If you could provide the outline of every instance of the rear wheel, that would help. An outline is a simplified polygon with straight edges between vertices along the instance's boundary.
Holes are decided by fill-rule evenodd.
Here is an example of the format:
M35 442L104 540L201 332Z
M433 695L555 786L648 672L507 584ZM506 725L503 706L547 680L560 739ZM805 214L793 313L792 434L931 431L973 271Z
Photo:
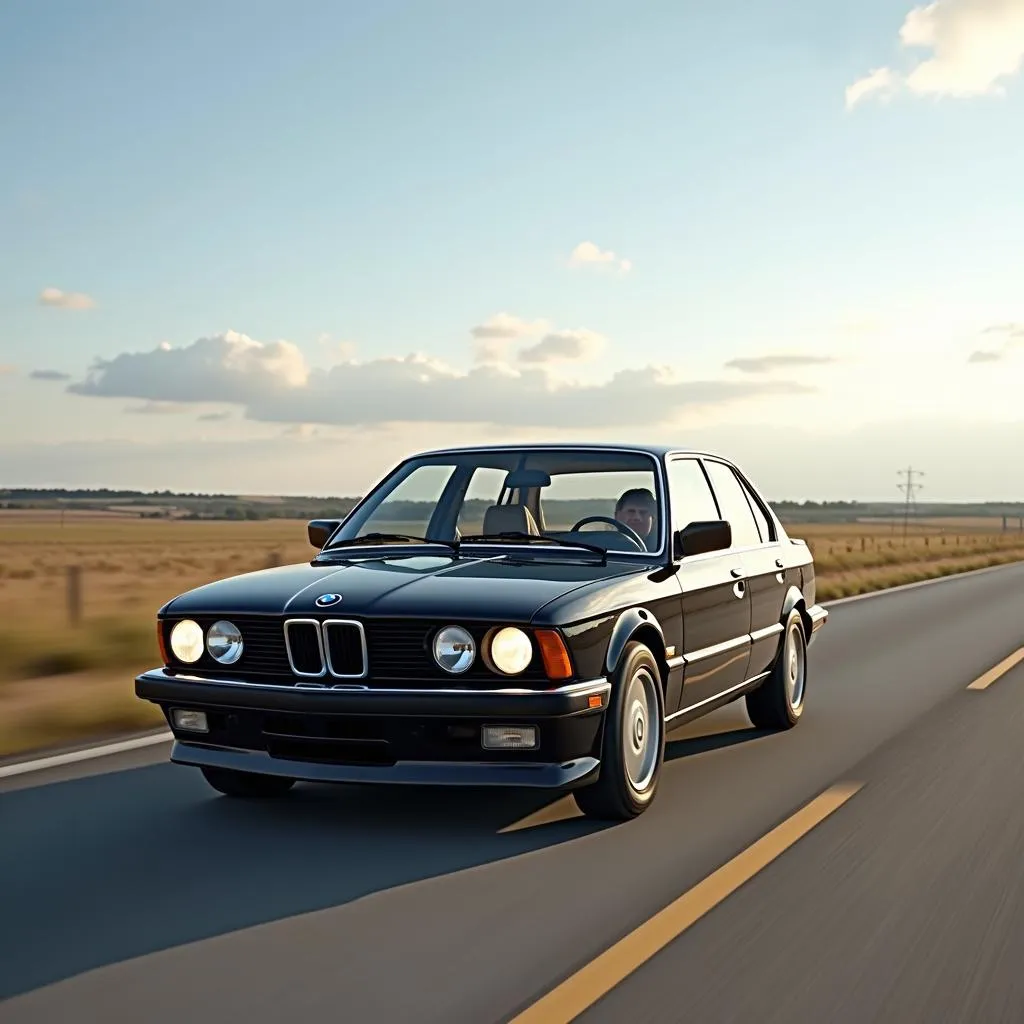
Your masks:
M781 649L769 676L759 687L745 697L748 715L753 725L758 728L778 730L788 729L796 725L803 713L807 672L807 648L803 623L799 610L793 609L786 618Z
M641 814L653 801L660 777L664 756L665 737L663 693L658 665L649 647L632 640L627 646L613 680L610 702L605 717L602 760L598 781L574 791L574 801L587 817L612 820L625 820Z
M292 788L296 780L285 777L258 774L220 768L201 767L201 771L207 782L216 790L230 797L257 799L282 796Z

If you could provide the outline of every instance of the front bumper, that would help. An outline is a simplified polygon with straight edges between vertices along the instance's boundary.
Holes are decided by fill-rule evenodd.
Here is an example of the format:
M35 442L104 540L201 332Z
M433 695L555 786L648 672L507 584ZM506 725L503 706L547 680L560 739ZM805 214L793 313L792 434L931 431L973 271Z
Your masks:
M594 781L599 771L601 725L611 686L605 678L544 690L390 689L356 688L320 689L200 678L161 667L137 676L135 694L162 707L175 739L170 758L176 763L286 776L306 781L568 788ZM534 724L539 730L539 747L532 750L486 750L480 745L481 727L485 725ZM208 734L177 729L170 715L175 708L203 711L208 716Z

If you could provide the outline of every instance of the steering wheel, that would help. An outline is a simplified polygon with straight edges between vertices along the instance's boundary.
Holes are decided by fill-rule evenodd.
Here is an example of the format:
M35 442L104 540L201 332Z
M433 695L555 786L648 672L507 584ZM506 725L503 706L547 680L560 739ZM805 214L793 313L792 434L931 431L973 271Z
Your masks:
M591 515L581 519L571 527L571 532L576 532L584 525L594 522L601 522L609 524L637 545L638 550L646 552L647 548L641 537L629 526L611 517L600 515Z

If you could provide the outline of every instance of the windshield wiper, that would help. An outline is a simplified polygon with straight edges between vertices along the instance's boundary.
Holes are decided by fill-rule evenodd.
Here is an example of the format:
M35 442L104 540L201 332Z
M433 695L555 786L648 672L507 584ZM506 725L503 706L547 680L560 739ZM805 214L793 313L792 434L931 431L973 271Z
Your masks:
M549 543L558 546L573 548L580 548L600 554L603 558L607 559L607 552L604 548L579 541L571 541L545 535L532 534L520 531L501 531L493 534L479 534L467 535L460 538L461 542L499 542L503 540Z
M458 542L449 540L427 538L422 536L397 533L372 532L337 542L324 549L324 553L352 546L360 545L366 543L373 543L397 541L407 541L412 542L444 545L454 551L458 551Z

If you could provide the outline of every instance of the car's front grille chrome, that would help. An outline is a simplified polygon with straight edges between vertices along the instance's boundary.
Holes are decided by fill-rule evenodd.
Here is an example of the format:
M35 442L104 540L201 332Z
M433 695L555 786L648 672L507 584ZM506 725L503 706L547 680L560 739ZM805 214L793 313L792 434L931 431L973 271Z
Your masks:
M322 622L323 646L327 669L331 676L342 679L358 679L366 676L368 669L368 657L366 636L360 621L333 619Z
M287 619L284 623L284 637L289 666L295 675L304 679L318 679L328 675L338 679L362 679L368 674L368 657L365 633L359 621L334 619L321 622L315 619Z
M327 670L319 621L312 619L289 619L284 622L285 645L290 668L297 677L323 677Z

